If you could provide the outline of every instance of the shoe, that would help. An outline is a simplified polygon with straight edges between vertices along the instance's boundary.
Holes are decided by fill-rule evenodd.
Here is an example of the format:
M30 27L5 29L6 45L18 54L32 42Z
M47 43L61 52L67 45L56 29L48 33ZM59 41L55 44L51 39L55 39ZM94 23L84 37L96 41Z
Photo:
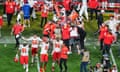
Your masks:
M28 72L28 68L27 67L26 72Z

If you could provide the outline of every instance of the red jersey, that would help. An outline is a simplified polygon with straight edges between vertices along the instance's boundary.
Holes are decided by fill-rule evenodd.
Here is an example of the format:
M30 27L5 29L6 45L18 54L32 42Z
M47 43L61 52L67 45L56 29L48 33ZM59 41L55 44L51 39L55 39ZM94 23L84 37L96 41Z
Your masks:
M99 40L102 39L104 39L105 32L106 34L108 32L108 28L106 26L102 26L100 29Z
M51 25L50 26L50 36L53 40L55 37L54 31L56 27L56 26L57 25L53 24Z
M89 9L90 8L96 9L97 8L99 4L97 0L89 0L88 5L89 5Z
M10 2L6 1L5 4L6 9L5 7L6 11L5 9L6 13L11 13L9 14L14 13L16 4L14 1Z
M19 24L15 24L12 29L14 34L15 35L20 34L23 30L23 26Z
M63 4L65 8L66 11L69 11L70 9L70 4L71 0L63 0Z
M43 5L41 9L41 17L48 17L48 11L47 8L46 10L47 6Z
M46 23L48 24L45 24L43 31L44 36L45 35L48 35L50 30L50 24Z
M107 32L105 36L104 37L104 44L108 44L108 45L112 44L115 38L113 35L108 32Z
M4 26L3 25L3 19L1 15L0 17L0 27Z
M67 59L68 58L68 54L67 54L69 50L68 49L66 46L63 46L61 50L60 57L60 58Z
M41 17L48 17L48 11L46 10L47 11L42 10L41 15Z
M70 27L66 26L68 27L62 27L62 38L63 40L71 38L70 37Z

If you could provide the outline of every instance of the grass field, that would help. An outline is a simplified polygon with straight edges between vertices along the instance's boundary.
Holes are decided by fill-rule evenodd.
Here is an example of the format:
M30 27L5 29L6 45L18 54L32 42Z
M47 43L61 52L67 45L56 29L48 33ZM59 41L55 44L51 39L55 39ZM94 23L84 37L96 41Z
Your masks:
M16 50L14 49L14 45L11 41L11 44L7 44L7 47L4 47L4 43L1 43L0 46L0 72L24 72L24 71L21 64L19 62L17 63L16 64L13 60L14 56L15 58ZM87 40L85 44L86 44L86 49L87 47L90 52L90 55L91 61L89 65L88 64L88 69L90 65L95 66L96 63L99 62L100 62L101 54L101 52L99 50L99 46L97 44L97 38L99 37L95 36L94 37L94 33L97 29L97 24L95 18L94 20L86 22L85 20L85 28L87 32L87 38L86 38ZM37 13L37 19L31 22L31 27L29 28L25 28L25 30L22 35L27 37L31 35L36 34L40 36L42 36L42 28L39 27L40 19L40 15L41 14ZM68 62L68 72L79 72L81 59L81 55L76 55L78 54L74 52L73 54L69 55ZM118 56L119 55L118 52L119 52L118 49L119 47L117 46L120 46L119 43L117 44L113 44L115 45L111 47L113 51L114 57L115 55L115 60L116 60L119 71L120 71L120 63L119 59L120 59ZM11 28L12 27L7 27L7 23L5 22L4 21L4 25L2 29L2 33L3 37L6 36L10 36ZM50 71L51 69L51 64L52 62L51 55L49 55L49 61L47 67L47 71L45 72L52 72ZM29 72L37 72L37 68L36 65L33 67L29 66ZM14 24L16 19L16 16L14 16L13 19L12 24ZM56 64L56 71L54 72L59 72L59 68ZM108 19L108 15L106 14L104 18L105 20ZM51 19L52 14L48 15L50 16L49 19ZM1 9L0 12L1 13L2 13ZM0 8L2 8L1 6ZM1 42L1 38L0 40Z
M16 53L16 50L14 48L14 44L8 44L7 47L4 47L4 44L0 44L0 64L1 62L0 67L0 72L24 72L24 71L21 64L19 62L17 63L14 62L13 59ZM76 54L78 53L74 53L70 55L69 54L68 63L68 72L79 72L79 70L81 59L81 55ZM99 50L98 49L97 50L98 46L96 46L96 50L93 46L94 45L91 45L87 46L88 50L90 50L90 54L91 60L90 64L88 65L88 69L90 65L92 66L96 66L94 65L98 62L100 62L101 54ZM115 58L117 62L118 67L120 70L120 65L119 67L120 63L119 60L120 58L116 57L118 56L117 46L114 46L111 48L115 50L113 50L115 57ZM47 71L45 72L52 72L50 71L51 69L51 64L52 62L51 55L49 55L49 61L47 67ZM33 67L29 66L29 72L37 72L37 68L35 64ZM59 68L57 64L56 66L56 68L55 72L59 72ZM29 62L30 64L30 61Z

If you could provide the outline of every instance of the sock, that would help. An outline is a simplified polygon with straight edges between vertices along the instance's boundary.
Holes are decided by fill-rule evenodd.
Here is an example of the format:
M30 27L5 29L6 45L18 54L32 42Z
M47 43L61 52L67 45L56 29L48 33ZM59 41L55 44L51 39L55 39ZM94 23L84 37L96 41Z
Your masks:
M26 72L28 72L28 64L24 65L26 66Z
M53 61L52 66L52 72L54 72L55 61L54 63Z
M25 69L26 68L24 63L23 65L23 69Z

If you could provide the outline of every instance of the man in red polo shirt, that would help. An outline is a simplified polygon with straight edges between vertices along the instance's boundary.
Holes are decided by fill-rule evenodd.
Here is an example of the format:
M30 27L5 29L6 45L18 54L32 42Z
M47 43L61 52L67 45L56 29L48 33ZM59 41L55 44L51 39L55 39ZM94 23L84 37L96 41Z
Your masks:
M104 49L103 48L104 35L108 32L108 27L104 24L102 24L100 28L99 36L100 46L100 50Z
M70 6L71 0L63 0L63 5L66 11L66 14L68 17L71 12L71 10Z
M7 15L7 18L8 26L11 25L12 16L13 16L15 9L16 3L12 0L7 0L5 3L5 11Z
M97 10L98 4L99 6L98 0L89 0L88 4L90 9L90 17L92 21L93 17L93 13L95 12L96 18L97 20Z
M69 48L69 44L70 36L70 26L69 28L68 24L65 24L62 28L62 39L64 43L65 43L68 48Z
M67 62L69 51L66 45L64 44L66 43L63 43L60 55L60 72L63 72L63 69L62 65L64 64L65 70L64 68L65 71L64 72L67 72Z
M20 43L19 44L19 40L21 36L21 34L24 30L23 24L22 26L19 22L15 24L12 28L11 35L14 34L16 42L16 44L15 48L17 48L18 47Z
M115 37L110 31L108 32L104 35L104 42L103 40L104 44L103 51L103 55L106 54L110 55L109 54L110 48L112 43L114 42L115 38Z

